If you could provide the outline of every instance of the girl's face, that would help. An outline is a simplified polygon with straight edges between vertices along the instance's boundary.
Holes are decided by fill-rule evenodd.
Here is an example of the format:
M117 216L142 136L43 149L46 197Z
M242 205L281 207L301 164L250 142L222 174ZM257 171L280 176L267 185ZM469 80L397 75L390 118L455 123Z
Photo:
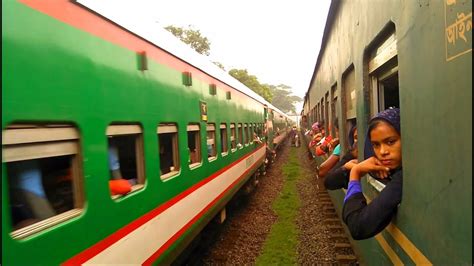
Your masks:
M370 133L370 138L376 157L381 161L383 165L393 170L401 166L402 161L401 146L401 138L397 131L388 123L384 121L380 121Z

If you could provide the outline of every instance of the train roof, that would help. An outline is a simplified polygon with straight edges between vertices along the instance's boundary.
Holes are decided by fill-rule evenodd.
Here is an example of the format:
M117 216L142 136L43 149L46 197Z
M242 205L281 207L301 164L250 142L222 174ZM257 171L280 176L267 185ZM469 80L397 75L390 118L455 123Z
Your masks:
M113 22L132 33L146 40L169 53L228 85L237 90L287 117L287 115L267 101L262 97L210 61L209 58L198 53L162 27L162 25L155 22L143 20L135 20L129 19L116 11L114 8L107 8L99 3L101 1L89 0L77 0L76 2Z
M307 92L305 94L303 108L306 103L308 95L312 85L315 80L317 71L319 69L324 51L325 51L328 40L328 36L335 18L335 16L340 5L340 0L331 0L331 3L329 8L322 39L321 44L321 46L317 59L313 73Z

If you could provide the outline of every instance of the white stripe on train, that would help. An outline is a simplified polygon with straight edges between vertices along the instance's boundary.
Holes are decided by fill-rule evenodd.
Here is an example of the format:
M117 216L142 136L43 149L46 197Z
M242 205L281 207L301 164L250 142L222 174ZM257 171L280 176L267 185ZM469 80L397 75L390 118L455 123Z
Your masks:
M250 168L263 159L265 155L265 146L263 146L246 159L242 160L238 163L176 203L155 217L110 246L84 263L84 265L111 264L141 264L151 256L188 223L194 218L223 192L228 188ZM252 160L254 162L247 166L248 160Z

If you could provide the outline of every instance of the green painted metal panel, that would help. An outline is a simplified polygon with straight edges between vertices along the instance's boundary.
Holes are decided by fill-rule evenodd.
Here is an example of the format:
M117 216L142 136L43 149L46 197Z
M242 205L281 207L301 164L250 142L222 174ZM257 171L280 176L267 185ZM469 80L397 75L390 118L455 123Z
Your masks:
M70 122L77 126L80 133L80 147L82 155L85 206L82 215L23 240L14 240L10 236L11 227L8 208L2 208L2 217L3 264L29 264L36 263L52 265L61 263L160 205L201 180L255 149L256 145L250 145L213 162L203 161L202 166L192 170L187 167L187 138L186 125L192 122L200 122L201 128L206 129L206 123L200 121L199 100L207 102L209 122L249 121L263 123L263 108L250 99L239 102L233 99L229 101L222 89L217 89L217 95L209 95L207 83L194 78L192 86L186 87L181 84L181 72L149 59L147 63L148 70L140 71L137 67L137 53L111 43L33 10L15 1L2 1L2 129L14 122ZM139 123L143 130L146 183L143 189L117 200L111 200L108 189L107 146L106 127L113 122ZM178 124L178 129L181 169L179 176L164 182L160 178L157 127L160 122L174 122ZM2 202L8 202L5 165L2 163ZM206 132L201 129L201 146L205 148ZM54 256L45 256L45 250L54 250ZM207 158L206 150L202 150L202 158ZM220 201L229 200L228 196Z
M457 1L352 1L333 1L321 51L309 91L309 102L313 105L320 100L335 82L342 84L343 73L353 64L355 73L358 129L359 136L365 136L370 112L370 99L367 94L370 83L367 68L368 56L379 35L387 25L393 25L396 36L403 149L404 186L403 199L394 223L420 252L433 264L448 265L466 265L472 263L472 73L472 25L472 5L472 1L461 0ZM378 265L387 259L375 240L359 241L367 264ZM388 240L404 264L414 264L413 260L393 240ZM363 190L370 198L377 195L373 188L363 181ZM455 43L449 41L448 36L453 29L457 29ZM340 86L338 98L342 100L344 89ZM359 150L363 150L363 138L359 138ZM347 132L348 128L343 127L341 132Z

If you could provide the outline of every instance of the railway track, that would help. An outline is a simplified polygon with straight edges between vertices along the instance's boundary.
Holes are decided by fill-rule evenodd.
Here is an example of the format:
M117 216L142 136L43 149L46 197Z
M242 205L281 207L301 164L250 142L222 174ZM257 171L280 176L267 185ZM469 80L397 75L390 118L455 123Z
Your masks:
M227 208L227 218L222 225L217 218L205 228L194 244L194 248L173 264L178 265L253 264L261 254L263 246L273 223L278 219L271 209L271 205L283 187L284 179L281 168L288 159L290 149L296 149L303 175L298 182L298 192L301 202L301 206L296 223L299 228L298 256L297 260L299 265L326 263L344 265L357 265L358 261L342 224L338 217L330 196L324 187L322 180L317 178L314 173L314 162L307 159L304 146L298 148L289 146L289 142L282 146L274 164L261 179L256 190L249 195L235 197Z

